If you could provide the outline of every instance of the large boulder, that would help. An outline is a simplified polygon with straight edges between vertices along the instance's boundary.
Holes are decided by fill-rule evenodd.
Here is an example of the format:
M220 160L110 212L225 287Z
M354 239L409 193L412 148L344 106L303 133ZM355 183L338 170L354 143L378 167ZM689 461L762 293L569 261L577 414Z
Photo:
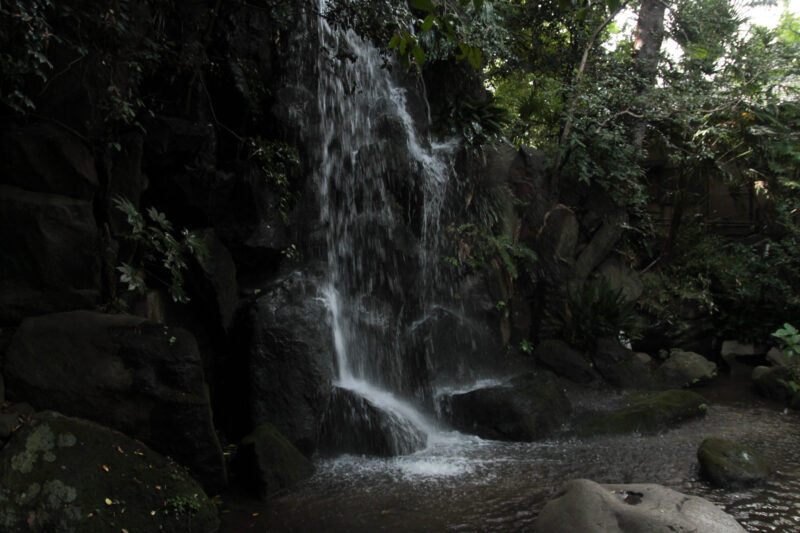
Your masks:
M697 353L678 350L672 352L670 356L657 370L654 375L658 383L669 388L682 388L704 383L716 376L717 372L716 364Z
M16 186L34 192L55 194L88 201L92 200L99 187L98 179L94 158L90 150L77 136L48 123L39 123L6 132L0 139L0 183Z
M14 186L0 185L0 295L0 324L16 324L25 316L90 307L96 303L100 295L100 269L97 253L98 234L91 200L24 190Z
M761 366L756 366L752 372L752 380L756 390L763 396L777 401L784 402L790 401L796 392L790 384L793 380L794 376L789 368L782 366L771 367Z
M532 441L550 436L562 428L571 412L571 404L559 386L557 379L550 372L539 372L526 374L515 378L500 386L483 388L464 393L455 394L445 400L446 409L449 413L449 422L457 429L487 439L511 441Z
M751 447L719 438L710 438L703 441L698 450L697 454L703 476L716 486L725 487L740 487L754 484L766 478L771 473L771 463L759 452Z
M610 411L589 413L582 416L577 423L577 432L584 436L604 434L636 432L645 433L654 433L665 430L685 422L705 415L707 406L703 397L693 392L684 390L669 390L659 392L636 394L627 399L624 406Z
M314 470L312 463L304 456L282 435L269 422L260 426L252 433L243 439L237 451L231 468L240 483L262 499L266 499L280 492L295 486L312 475Z
M647 365L640 360L633 351L625 347L616 338L608 337L599 339L598 338L593 358L596 368L606 381L617 387L642 389L653 388L653 378Z
M641 297L644 291L644 285L638 273L618 258L612 257L603 262L596 270L598 276L607 283L610 288L614 291L621 291L622 296L628 301L636 301Z
M225 467L221 449L213 424L208 393L195 339L181 328L171 328L130 315L114 315L88 311L74 311L26 319L17 330L6 355L5 372L9 397L27 401L39 409L58 409L66 414L92 420L121 431L186 464L210 488L219 488L226 483Z
M319 428L330 397L333 377L334 345L326 307L319 297L317 284L313 278L301 272L294 272L275 282L244 307L239 317L238 331L233 335L240 343L240 354L247 391L251 426L255 428L265 422L271 423L306 455L312 453L316 444Z
M577 479L567 483L553 500L547 503L537 519L536 528L537 533L562 533L567 532L600 533L744 533L745 529L732 517L705 499L680 493L671 489L654 484L601 485L586 479Z
M551 370L557 375L578 383L587 383L596 379L597 375L584 355L580 352L571 348L566 342L556 339L546 339L539 344L533 354L537 361Z
M328 453L344 453L384 457L410 454L426 446L426 435L412 423L408 415L394 403L384 402L383 406L352 390L334 387L330 403L324 417L320 433L319 444L321 451ZM392 400L387 393L383 393L384 400Z
M189 477L182 467L150 449L145 445L118 432L81 419L66 417L54 412L43 412L36 415L14 433L0 456L0 531L104 533L110 531L148 531L212 533L218 530L219 522L216 508L198 483Z

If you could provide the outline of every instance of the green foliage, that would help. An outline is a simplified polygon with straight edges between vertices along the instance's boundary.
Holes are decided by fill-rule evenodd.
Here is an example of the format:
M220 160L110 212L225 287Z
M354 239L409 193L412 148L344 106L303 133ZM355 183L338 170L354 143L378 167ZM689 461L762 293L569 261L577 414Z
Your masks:
M531 341L527 339L523 339L520 343L519 348L521 352L530 355L533 353L534 346L532 342Z
M567 297L560 308L547 314L547 319L557 336L572 346L585 350L592 350L597 339L604 337L618 337L621 333L631 340L635 340L641 337L639 316L634 301L630 301L624 296L621 288L614 291L606 279L599 282L586 282L582 287L568 291Z
M685 226L680 234L670 263L662 267L660 272L649 277L650 285L647 298L642 301L643 308L656 320L679 328L682 321L681 310L687 303L700 308L713 317L720 338L734 338L744 341L767 342L774 330L784 323L784 316L800 313L800 240L796 234L773 240L766 239L752 244L727 242L720 236L707 232L702 225L694 224Z
M454 265L465 267L469 270L478 270L492 266L502 269L514 280L520 276L520 266L533 277L533 265L537 260L536 253L520 243L515 243L505 234L495 235L471 223L466 223L456 227L450 226L447 231L458 246L458 255L445 260Z
M176 514L180 516L193 515L197 514L202 509L202 504L198 492L191 495L185 494L178 494L165 499L164 504L163 513L168 514Z
M251 156L257 160L268 182L278 194L279 212L282 219L287 224L289 220L288 216L297 201L296 194L292 191L290 179L300 167L300 159L297 147L281 141L265 140L260 137L250 138Z
M783 352L786 357L800 357L800 332L795 327L788 323L784 323L783 326L772 333L773 337L780 339L784 346Z
M35 105L26 87L26 81L36 80L40 84L46 81L52 72L53 66L46 54L50 43L59 44L60 39L54 35L44 13L53 6L52 0L13 0L0 3L0 18L3 22L0 26L0 73L0 102L21 113L35 110Z
M433 2L429 0L335 0L330 7L326 17L331 21L350 27L387 52L394 52L404 68L421 70L426 63L447 60L464 61L477 69L502 54L505 40L505 30L491 3L484 0L452 0L441 2Z
M183 273L188 267L186 258L193 256L200 261L204 261L208 256L208 250L199 234L183 229L176 235L172 225L164 214L151 207L146 210L147 218L127 199L118 197L114 199L115 207L125 214L130 228L130 234L123 236L134 243L136 248L133 255L133 262L122 262L117 269L121 274L119 279L127 285L128 290L143 293L147 290L147 279L152 278L164 284L168 289L173 301L185 303L190 300L183 287L184 280ZM168 281L158 277L161 271L166 272Z
M456 135L464 139L465 143L472 149L477 149L487 144L502 141L505 127L510 119L507 110L490 97L483 101L471 102L467 99L455 97L449 99L443 107L437 122L440 132L446 135Z

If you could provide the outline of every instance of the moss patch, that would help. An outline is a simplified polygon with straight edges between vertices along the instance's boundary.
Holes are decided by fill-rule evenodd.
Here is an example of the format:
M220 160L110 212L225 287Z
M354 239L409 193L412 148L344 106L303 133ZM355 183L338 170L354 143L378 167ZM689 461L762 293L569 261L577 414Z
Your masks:
M703 416L706 411L706 403L702 396L690 391L682 390L669 390L659 392L634 395L629 398L626 405L618 409L607 412L592 413L584 417L578 425L578 433L583 436L603 434L641 432L642 433L654 433L674 427L689 420Z

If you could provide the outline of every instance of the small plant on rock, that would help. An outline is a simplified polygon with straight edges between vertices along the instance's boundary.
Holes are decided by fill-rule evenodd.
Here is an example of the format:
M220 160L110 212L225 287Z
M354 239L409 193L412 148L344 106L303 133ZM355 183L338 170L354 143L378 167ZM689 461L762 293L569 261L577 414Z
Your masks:
M173 300L182 303L186 303L190 300L183 287L184 279L183 274L187 267L187 258L192 255L201 262L208 257L208 248L197 233L184 229L176 233L171 222L166 218L165 214L151 207L146 210L146 217L127 199L118 197L113 200L115 206L126 215L131 232L123 237L134 243L131 262L122 262L117 269L120 273L120 281L127 284L128 290L143 293L147 290L147 277L152 278L166 285ZM162 272L166 272L168 279L159 276Z
M772 336L780 339L784 347L783 352L784 356L788 359L793 378L787 382L781 379L795 394L800 390L800 384L797 383L800 378L798 375L798 360L800 357L800 331L789 323L784 323L782 327L772 333Z

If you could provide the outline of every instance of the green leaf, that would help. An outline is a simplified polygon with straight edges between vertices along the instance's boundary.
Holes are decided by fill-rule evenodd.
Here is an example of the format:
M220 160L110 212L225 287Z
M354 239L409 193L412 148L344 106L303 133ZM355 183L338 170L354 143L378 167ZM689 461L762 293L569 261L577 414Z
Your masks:
M427 12L433 12L435 9L435 7L431 0L410 0L409 2L412 8Z
M484 2L484 0L473 0L473 5L476 12L480 13L482 10Z
M415 45L412 49L412 55L413 55L418 67L422 67L426 60L426 56L423 50L419 45Z
M472 47L469 53L469 61L473 68L480 69L482 65L482 56L480 51L478 48Z
M435 21L434 15L430 14L426 16L426 17L423 21L421 28L423 32L429 31L433 26Z
M389 49L393 49L398 47L400 45L401 41L401 37L399 34L395 33L390 40L388 45Z

